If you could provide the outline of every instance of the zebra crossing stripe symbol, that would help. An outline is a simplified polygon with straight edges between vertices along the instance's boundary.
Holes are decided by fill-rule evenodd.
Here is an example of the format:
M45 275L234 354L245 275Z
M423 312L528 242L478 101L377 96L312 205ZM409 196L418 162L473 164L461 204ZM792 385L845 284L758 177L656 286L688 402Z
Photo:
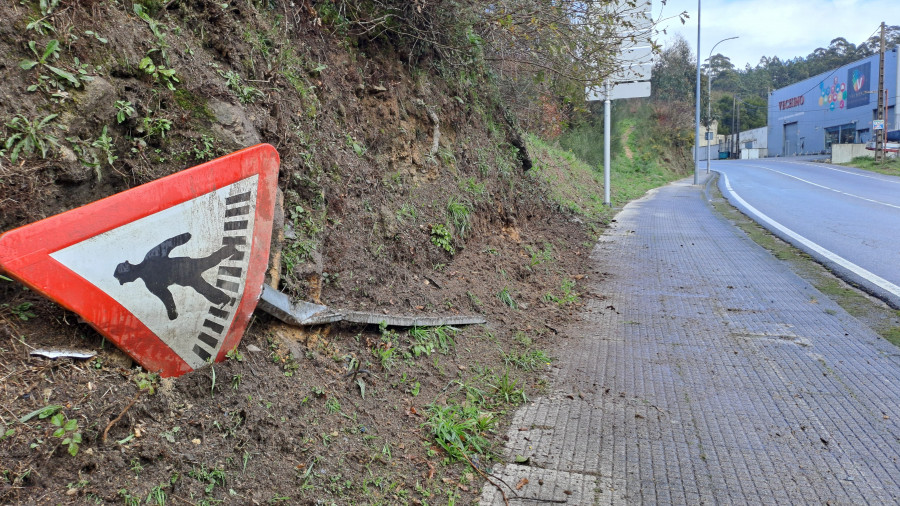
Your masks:
M261 144L0 235L0 270L73 311L148 370L175 377L220 359L239 343L260 295L268 259L279 162L278 154L271 145Z

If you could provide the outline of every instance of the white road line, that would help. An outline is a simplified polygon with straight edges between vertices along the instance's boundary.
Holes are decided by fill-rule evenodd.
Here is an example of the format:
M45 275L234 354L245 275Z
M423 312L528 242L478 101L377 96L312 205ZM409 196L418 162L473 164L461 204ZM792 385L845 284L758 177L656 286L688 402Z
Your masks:
M793 162L784 161L783 163L787 163L820 169L825 169L864 178L873 179L880 182L895 184L900 184L900 179L888 179L887 176L883 177L877 177L875 176L837 168L822 164L814 164L806 162Z
M750 167L760 168L766 170L786 176L814 186L827 190L835 192L840 194L872 203L898 209L900 209L900 205L896 205L872 199L833 188L816 183L785 172L780 171L764 166L747 164L747 166Z
M720 172L724 180L726 188L730 195L748 211L767 224L830 261L850 271L856 275L895 296L900 298L900 287L824 248L780 224L757 209L741 198L733 189L727 176L724 172Z

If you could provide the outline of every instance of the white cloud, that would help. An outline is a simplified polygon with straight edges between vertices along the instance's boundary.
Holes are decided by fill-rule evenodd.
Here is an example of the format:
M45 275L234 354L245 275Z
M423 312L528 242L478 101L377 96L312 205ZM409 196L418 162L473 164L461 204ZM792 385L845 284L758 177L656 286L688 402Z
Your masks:
M889 24L900 24L900 3L896 0L822 0L817 2L782 0L707 0L702 4L701 27L701 59L705 59L715 43L724 38L737 36L741 38L720 44L715 51L729 57L734 65L742 69L747 63L754 67L762 56L790 59L796 57L805 57L819 47L827 47L833 38L842 37L855 44L863 42L877 30L882 20ZM677 33L682 34L696 53L697 31L697 0L669 0L663 8L659 0L654 0L654 13L659 14L662 8L662 17L672 16L685 10L691 16L683 26L677 19L659 24L661 29L666 29L669 35L660 35L659 40L664 46Z

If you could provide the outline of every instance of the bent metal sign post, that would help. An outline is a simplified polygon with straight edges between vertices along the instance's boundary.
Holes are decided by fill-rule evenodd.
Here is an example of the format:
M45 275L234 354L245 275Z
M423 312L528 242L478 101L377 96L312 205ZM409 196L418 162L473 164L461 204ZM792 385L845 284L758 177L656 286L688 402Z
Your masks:
M74 312L148 370L175 377L223 358L240 340L261 293L269 253L279 161L275 148L263 143L89 204L0 235L0 270Z

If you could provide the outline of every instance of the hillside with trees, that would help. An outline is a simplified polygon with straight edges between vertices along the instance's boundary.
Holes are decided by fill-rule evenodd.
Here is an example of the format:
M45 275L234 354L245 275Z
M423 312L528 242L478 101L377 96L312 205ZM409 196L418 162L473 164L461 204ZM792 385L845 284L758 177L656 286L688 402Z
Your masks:
M733 121L739 114L742 131L767 125L767 102L769 92L826 72L860 59L876 54L880 46L880 32L857 45L841 37L833 38L828 47L818 48L805 57L781 58L777 56L763 56L757 65L752 67L748 64L742 69L736 68L727 56L720 53L713 55L704 67L702 86L704 101L702 112L704 125L706 122L706 106L707 74L712 76L713 119L719 120L719 134L731 134ZM886 26L885 44L889 51L900 43L900 25Z

